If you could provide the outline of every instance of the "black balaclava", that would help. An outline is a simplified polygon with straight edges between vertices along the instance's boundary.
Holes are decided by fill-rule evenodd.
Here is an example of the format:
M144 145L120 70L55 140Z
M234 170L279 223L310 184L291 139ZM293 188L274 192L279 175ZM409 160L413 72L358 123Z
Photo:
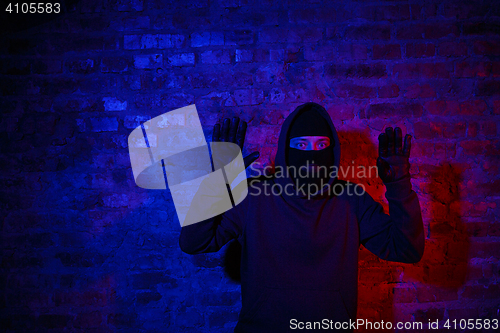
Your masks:
M288 132L286 154L286 162L289 167L294 167L297 172L297 176L294 180L299 186L311 184L316 184L319 189L329 181L330 177L331 168L334 164L334 154L332 149L335 144L330 126L320 113L311 108L309 108L297 116L292 123ZM290 139L302 136L327 136L330 140L330 146L321 150L301 150L290 147ZM313 176L311 171L306 172L309 177L301 177L298 172L299 168L303 166L302 175L306 174L305 169L306 165L308 160L310 165L313 163L323 167L320 172L315 171ZM294 173L292 170L289 175L294 179Z

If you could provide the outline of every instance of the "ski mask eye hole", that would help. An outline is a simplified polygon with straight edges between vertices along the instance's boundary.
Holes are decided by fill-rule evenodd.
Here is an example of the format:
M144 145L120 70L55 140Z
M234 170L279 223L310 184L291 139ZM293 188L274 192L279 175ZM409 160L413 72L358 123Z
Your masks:
M300 136L302 137L297 137L290 139L290 147L300 150L322 150L330 146L330 138L323 136Z

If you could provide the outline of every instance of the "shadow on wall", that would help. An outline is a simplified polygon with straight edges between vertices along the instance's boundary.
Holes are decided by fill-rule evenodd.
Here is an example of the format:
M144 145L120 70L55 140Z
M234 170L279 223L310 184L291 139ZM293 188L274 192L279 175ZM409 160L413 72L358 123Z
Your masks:
M382 260L361 245L359 249L358 268L358 301L357 318L372 322L393 321L394 316L393 305L394 301L392 291L397 280L396 272L399 267L406 264L392 263ZM350 131L338 131L342 149L341 166L346 169L346 174L341 174L339 178L364 185L365 189L376 201L381 203L386 213L388 213L388 205L384 196L385 190L384 184L374 171L369 173L370 167L375 166L378 155L378 145L377 137L371 138L369 134L371 130L367 128L363 131L356 130ZM367 174L366 178L357 173L359 165L365 167ZM364 331L360 329L355 332ZM352 169L347 169L348 165Z
M445 162L438 166L428 165L420 165L412 161L420 172L412 177L415 191L424 193L418 193L423 213L424 225L426 229L426 249L422 260L415 264L392 263L380 259L361 246L359 256L358 312L357 317L372 321L412 321L427 322L431 320L443 320L445 309L431 306L423 310L401 303L415 303L436 302L458 300L458 289L465 283L468 264L469 240L466 228L460 217L460 199L459 185L462 180L460 167ZM368 167L376 164L378 148L365 132L347 132L339 131L342 148L342 156L341 165L362 165ZM355 178L351 173L345 179L362 184L371 195L384 206L385 212L388 213L388 205L384 196L385 187L379 178ZM426 193L430 196L430 204L423 201ZM427 189L419 190L419 183L427 184ZM416 160L413 152L412 159Z
M428 184L424 190L431 200L426 208L421 202L424 219L424 226L427 230L426 235L426 247L423 258L417 265L405 265L403 274L405 282L418 282L409 293L398 293L402 303L409 302L428 303L458 300L458 290L465 284L468 266L469 238L465 225L460 217L460 196L459 185L462 180L462 171L459 166L444 162L437 166L429 165L422 165L418 176L423 182ZM417 310L412 313L401 313L403 320L413 320L418 322L439 321L444 319L445 307L430 306Z
M461 171L458 166L447 163L441 165L435 170L431 176L432 181L429 186L429 190L432 200L432 219L430 222L430 229L428 233L428 238L436 239L438 243L444 246L442 256L438 257L436 262L429 266L428 272L426 272L427 282L436 286L451 288L457 288L463 285L466 279L468 260L468 255L470 243L466 227L460 217L460 199L459 185L462 180ZM432 258L433 253L428 253L430 261Z

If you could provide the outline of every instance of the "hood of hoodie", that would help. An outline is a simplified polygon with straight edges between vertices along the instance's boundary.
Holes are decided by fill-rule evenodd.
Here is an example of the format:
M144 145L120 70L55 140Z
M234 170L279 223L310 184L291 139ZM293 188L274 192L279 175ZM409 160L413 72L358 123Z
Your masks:
M332 149L334 154L333 170L329 169L328 172L339 170L341 148L337 132L329 114L327 112L325 108L314 102L307 102L297 107L285 120L281 128L278 143L277 152L275 158L275 168L277 169L286 170L288 166L286 162L286 152L288 148L288 135L292 124L295 118L302 113L310 109L314 109L316 111L326 120L332 131L333 141L327 149ZM295 188L293 178L285 172L282 172L279 177L274 178L275 182L284 188L289 184ZM300 194L300 191L293 191L294 193L293 197L307 198L307 195ZM333 177L329 179L328 183L331 187L337 179L337 177ZM319 198L325 195L319 194L309 197L313 198Z

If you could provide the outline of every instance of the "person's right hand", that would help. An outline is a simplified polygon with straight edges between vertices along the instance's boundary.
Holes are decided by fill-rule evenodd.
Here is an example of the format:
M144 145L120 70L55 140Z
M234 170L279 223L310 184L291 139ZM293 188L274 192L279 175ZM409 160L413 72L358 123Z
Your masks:
M240 121L239 117L234 117L232 121L228 118L225 118L223 122L222 129L219 123L215 124L213 129L212 142L231 142L237 144L240 148L242 152L246 133L247 125L246 121ZM244 162L246 168L256 160L260 155L259 151L255 151L243 158Z
M400 127L396 127L393 131L393 127L387 127L384 132L379 135L379 156L377 159L377 165L379 176L385 184L386 183L394 182L406 177L410 177L410 166L409 159L411 147L411 135L406 134L404 140L404 147L402 141L402 131Z

